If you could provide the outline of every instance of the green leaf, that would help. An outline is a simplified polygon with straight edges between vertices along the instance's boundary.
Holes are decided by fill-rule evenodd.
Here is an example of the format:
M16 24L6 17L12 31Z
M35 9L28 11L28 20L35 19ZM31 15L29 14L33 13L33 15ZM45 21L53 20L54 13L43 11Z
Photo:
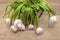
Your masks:
M18 14L19 10L20 11L24 4L22 4L18 6L16 10L12 13L11 17L10 24L12 24L12 20L16 18Z
M39 16L39 18L42 16L44 11L42 9L41 12Z
M11 9L12 11L11 7L7 8L6 7L5 14L3 16L3 17L7 15L8 14L10 14Z
M12 8L13 9L15 10L21 3L15 2L10 5Z
M37 15L36 16L36 28L40 27L39 26L39 20L37 19L39 19Z
M30 12L31 19L31 23L32 25L35 18L35 16L34 12L32 8L30 8L31 14Z
M9 3L6 8L5 13L4 15L3 13L3 17L7 15L8 14L10 14L10 11L13 9L9 6L13 3ZM9 8L9 9L8 10L8 8Z
M41 1L39 0L32 0L33 3L36 4L34 3L39 3Z
M30 7L33 3L32 4L31 0L25 0L25 5L28 7Z
M24 10L23 17L24 24L29 24L28 20L29 12L30 14L29 10L30 11L28 7L27 6Z
M52 9L54 8L49 7L47 3L46 6L48 7L49 11L49 13L50 11L52 15L56 15L56 12Z

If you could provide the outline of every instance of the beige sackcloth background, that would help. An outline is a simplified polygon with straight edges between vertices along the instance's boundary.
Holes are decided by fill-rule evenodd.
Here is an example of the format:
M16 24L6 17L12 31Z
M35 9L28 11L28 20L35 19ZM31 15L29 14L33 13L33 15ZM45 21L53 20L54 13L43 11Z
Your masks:
M39 35L36 35L35 30L36 29L32 30L28 30L26 27L26 31L19 31L16 33L11 32L9 28L10 27L6 25L5 22L5 18L2 17L3 14L7 4L10 2L13 2L15 0L0 0L0 40L60 40L60 0L47 0L47 2L48 2L50 6L54 8L57 14L56 17L57 15L57 22L56 27L52 28L48 28L48 22L47 15L44 15L42 16L40 22L41 20L41 26L44 30L43 34Z

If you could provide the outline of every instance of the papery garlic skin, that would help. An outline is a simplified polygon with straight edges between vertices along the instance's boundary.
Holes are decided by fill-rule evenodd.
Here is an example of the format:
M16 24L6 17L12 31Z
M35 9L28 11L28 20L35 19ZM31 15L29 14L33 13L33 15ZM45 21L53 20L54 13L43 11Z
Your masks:
M30 24L28 27L29 31L30 30L34 29L34 25Z
M11 31L16 32L18 31L18 28L13 25L10 27L10 29Z
M24 31L25 29L25 25L23 24L19 24L16 26L20 29L18 30Z
M43 33L43 29L40 27L39 26L36 30L36 33L39 34Z
M51 22L56 23L57 19L56 20L56 16L52 16L50 19Z
M21 29L22 30L24 31L25 30L25 26L26 25L22 24Z
M17 19L16 21L15 19L14 26L16 26L20 29L18 30L25 30L25 26L20 19Z
M49 25L50 27L54 27L56 23L57 19L56 20L56 16L52 16L51 18L50 16Z
M22 23L23 22L19 19L16 19L14 23L14 26L18 26L17 25Z
M8 26L10 26L10 18L6 18L6 20L5 21Z

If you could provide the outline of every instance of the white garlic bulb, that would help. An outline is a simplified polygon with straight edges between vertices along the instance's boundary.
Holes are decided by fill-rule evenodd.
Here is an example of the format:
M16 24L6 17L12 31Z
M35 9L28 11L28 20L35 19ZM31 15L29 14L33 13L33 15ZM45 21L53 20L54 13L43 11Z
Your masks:
M43 31L44 30L40 27L39 26L36 30L37 35L38 34L41 34Z
M54 27L56 23L57 19L56 20L56 16L52 16L49 21L49 25L50 27Z
M17 25L22 23L23 22L19 19L16 19L14 23L14 26L18 26Z
M17 32L18 30L18 28L13 25L10 27L10 30L14 31L12 32Z
M16 26L20 29L18 30L25 30L25 26L20 19L17 19L16 21L15 19L14 26Z
M28 27L29 31L30 30L34 29L34 25L30 24Z
M6 20L5 21L8 26L10 26L10 18L6 18Z
M25 29L25 25L23 24L18 24L17 26L19 29L20 30L24 31Z

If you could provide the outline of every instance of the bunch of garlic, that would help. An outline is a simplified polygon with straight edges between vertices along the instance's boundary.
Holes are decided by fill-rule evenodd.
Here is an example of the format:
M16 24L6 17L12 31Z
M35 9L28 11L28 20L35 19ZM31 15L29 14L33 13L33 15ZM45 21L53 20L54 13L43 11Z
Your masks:
M14 23L10 28L13 32L17 32L19 30L24 31L25 30L25 26L22 22L22 20L18 19L17 18L14 22ZM54 27L56 23L57 19L56 20L56 16L51 16L49 22L49 26ZM43 33L43 29L41 27L37 27L36 32L38 34L39 34ZM28 27L29 31L30 30L34 29L34 25L33 24L29 24ZM7 25L10 25L10 18L6 18L6 20L5 21Z

